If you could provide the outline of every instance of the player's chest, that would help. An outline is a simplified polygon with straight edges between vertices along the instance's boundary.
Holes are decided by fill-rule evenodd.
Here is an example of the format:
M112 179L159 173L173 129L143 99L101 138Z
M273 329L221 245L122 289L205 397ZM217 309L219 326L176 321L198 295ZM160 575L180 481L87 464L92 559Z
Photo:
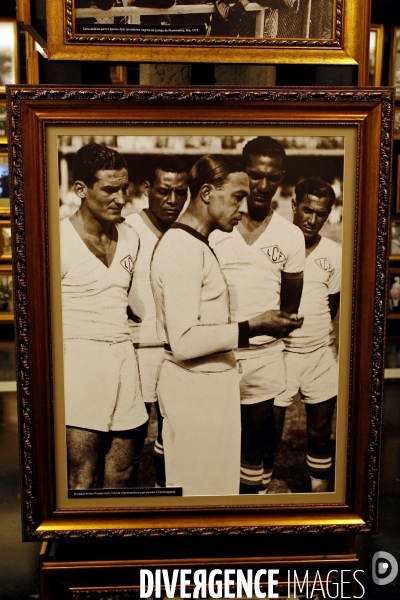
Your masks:
M280 273L283 269L286 262L288 253L285 244L272 240L258 240L255 244L249 245L243 240L236 240L236 243L232 242L221 243L217 249L217 256L224 271L234 270L253 271L263 273Z
M314 256L309 256L306 260L305 265L304 278L305 282L318 284L327 285L331 277L334 270L333 261L325 254Z

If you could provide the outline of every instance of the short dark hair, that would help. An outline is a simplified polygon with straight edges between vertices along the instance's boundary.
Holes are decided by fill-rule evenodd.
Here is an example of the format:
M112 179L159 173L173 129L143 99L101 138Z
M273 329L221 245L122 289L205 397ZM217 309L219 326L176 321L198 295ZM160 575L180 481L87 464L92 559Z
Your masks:
M151 160L148 170L147 179L151 185L153 184L156 176L156 171L159 170L166 172L175 173L187 173L187 168L185 164L179 157L170 155L158 155Z
M125 159L115 150L101 144L94 143L90 143L81 147L76 154L73 169L74 181L83 181L87 187L92 188L94 184L97 180L96 173L101 170L116 170L127 169L127 165Z
M319 178L314 177L310 177L305 179L298 183L295 189L295 198L297 207L301 203L305 195L311 194L319 198L323 198L325 197L329 199L329 209L331 209L336 199L335 193L331 185Z
M218 189L225 183L228 176L232 173L243 172L243 167L235 160L228 156L220 155L205 155L198 160L193 166L188 177L188 184L190 191L192 200L196 198L200 191L203 185L208 183L213 185Z
M260 136L253 139L246 143L242 151L243 163L246 168L250 160L250 156L267 156L271 158L280 158L285 166L286 158L286 154L284 148L278 141L271 137L267 136Z

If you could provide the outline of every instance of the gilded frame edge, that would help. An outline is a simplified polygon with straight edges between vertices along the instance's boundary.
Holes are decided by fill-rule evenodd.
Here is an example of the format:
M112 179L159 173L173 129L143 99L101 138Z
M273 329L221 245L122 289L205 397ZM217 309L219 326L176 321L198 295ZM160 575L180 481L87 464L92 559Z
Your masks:
M9 137L13 148L12 153L14 233L15 299L18 315L18 341L20 358L19 362L18 383L20 394L21 439L24 459L23 470L24 485L23 508L25 538L32 540L58 538L74 539L92 536L110 538L117 537L180 536L195 535L199 536L280 533L359 533L372 531L376 525L380 428L380 406L382 394L381 359L383 353L385 314L388 221L391 162L392 118L394 110L393 91L387 88L379 89L328 88L315 91L300 88L259 90L233 89L144 89L130 88L114 90L97 88L29 87L9 86L8 105L14 121ZM275 517L273 511L255 519L244 505L235 510L236 516L220 516L221 511L209 509L197 511L203 514L193 520L189 511L187 520L181 516L184 509L167 513L163 509L155 511L156 516L149 519L140 514L140 525L135 527L123 511L109 510L99 517L90 517L82 510L76 516L73 511L59 511L50 508L49 501L40 510L43 514L39 524L35 503L34 460L32 448L32 415L30 391L29 352L30 341L27 310L26 251L24 240L24 224L22 150L21 109L36 102L57 101L68 100L150 101L207 102L273 101L301 102L302 107L311 102L324 102L333 104L358 102L366 105L371 113L376 107L380 111L379 126L381 132L379 144L380 151L377 220L377 242L379 246L375 276L374 321L373 327L375 334L372 344L371 417L368 436L368 488L365 499L358 497L354 501L358 509L348 507L344 512L321 511L316 515L304 512L294 517L288 511L287 518ZM368 171L358 164L358 176L360 185L360 173ZM348 477L353 466L348 463ZM209 524L204 526L204 517Z

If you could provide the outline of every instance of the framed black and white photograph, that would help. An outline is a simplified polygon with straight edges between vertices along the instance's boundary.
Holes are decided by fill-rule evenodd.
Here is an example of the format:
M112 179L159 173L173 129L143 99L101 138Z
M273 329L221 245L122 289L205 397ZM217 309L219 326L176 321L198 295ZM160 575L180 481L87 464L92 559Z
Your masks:
M117 91L41 88L40 101L13 86L9 95L10 106L19 117L11 133L13 153L13 214L24 214L24 220L15 219L15 267L21 273L35 272L35 290L23 289L21 276L17 281L16 315L26 321L32 345L29 374L19 363L20 401L28 387L34 395L39 375L47 391L42 391L37 416L46 444L32 447L34 500L26 495L25 536L33 540L64 531L99 532L106 513L112 530L136 537L150 528L193 530L200 526L234 529L287 527L301 531L306 518L315 531L336 530L361 531L373 528L373 509L366 492L376 474L376 421L358 423L357 414L373 411L381 396L376 394L372 356L382 351L382 341L373 337L374 323L383 327L385 312L377 312L376 296L384 299L385 261L381 217L387 210L388 173L378 171L383 156L390 161L390 114L393 98L389 90L318 90L204 90L200 92L121 89ZM363 279L363 317L361 321L354 281ZM351 467L357 459L369 466L356 476ZM382 107L380 122L367 118L375 107ZM37 503L44 493L50 499L44 514ZM312 435L316 426L325 432L317 439ZM23 138L22 153L13 139ZM366 231L379 231L374 241ZM30 413L24 409L20 426ZM374 277L370 259L380 277ZM365 510L356 509L363 498Z
M84 60L132 60L144 62L233 62L246 63L313 62L353 64L359 66L359 83L367 84L368 72L367 57L370 25L361 0L262 0L255 2L240 0L232 4L221 0L211 2L191 0L100 0L93 2L86 0L47 0L48 58Z
M384 42L384 25L372 24L370 30L369 53L369 85L373 86L377 86L381 85L383 52Z
M6 85L18 83L18 57L17 24L15 19L0 18L0 93L5 91L5 87Z

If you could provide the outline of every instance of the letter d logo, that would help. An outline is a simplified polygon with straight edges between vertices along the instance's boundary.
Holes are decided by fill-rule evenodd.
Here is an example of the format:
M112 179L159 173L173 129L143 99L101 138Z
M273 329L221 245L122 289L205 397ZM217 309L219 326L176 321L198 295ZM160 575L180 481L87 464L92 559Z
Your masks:
M382 551L374 553L372 560L372 578L375 584L380 585L380 586L389 584L394 581L398 573L398 565L397 561L390 553Z

